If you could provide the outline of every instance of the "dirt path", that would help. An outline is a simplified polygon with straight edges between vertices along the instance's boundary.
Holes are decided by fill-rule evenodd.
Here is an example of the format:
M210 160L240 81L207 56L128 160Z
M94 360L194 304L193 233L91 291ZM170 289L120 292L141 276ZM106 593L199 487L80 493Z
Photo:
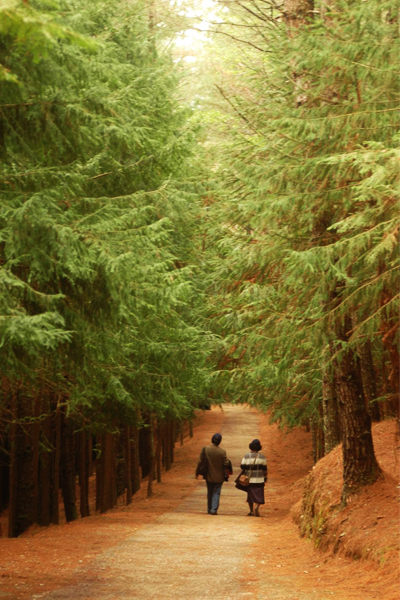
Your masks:
M251 596L256 580L242 580L243 559L261 531L259 519L245 518L247 506L244 502L246 495L237 491L232 482L223 486L219 515L215 518L206 514L206 490L204 482L198 482L193 492L171 512L166 513L157 518L155 522L142 528L136 534L104 553L83 570L79 582L41 597L54 600L70 598L79 599L116 600L132 598L160 600L164 598L196 598L231 599ZM258 414L247 411L244 419L242 409L229 407L224 410L222 422L218 428L223 436L222 446L229 450L229 456L234 465L238 465L249 443L258 433ZM211 428L198 442L199 450L202 444L208 443L213 432ZM193 478L193 464L186 477Z
M305 432L296 432L290 440L275 427L267 426L265 418L246 408L227 406L222 413L218 408L204 414L193 438L177 449L173 469L165 475L163 483L155 486L155 497L146 501L144 489L135 495L133 505L63 526L38 530L15 540L0 540L0 600L59 600L63 599L84 600L162 599L221 600L248 598L260 600L350 600L383 598L382 590L371 585L365 568L343 559L330 560L314 551L308 541L300 539L288 513L293 502L293 483L311 468L309 438ZM223 486L219 514L215 517L206 514L206 490L204 482L194 480L193 471L200 450L217 430L223 434L223 446L236 469L232 480ZM244 494L234 488L233 479L239 471L240 460L254 436L262 439L269 463L270 477L261 518L248 517Z

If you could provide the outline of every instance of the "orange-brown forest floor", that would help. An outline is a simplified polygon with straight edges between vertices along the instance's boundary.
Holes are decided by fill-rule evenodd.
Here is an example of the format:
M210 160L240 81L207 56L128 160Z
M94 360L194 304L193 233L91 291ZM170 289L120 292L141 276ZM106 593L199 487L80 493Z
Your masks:
M221 591L215 598L237 598L251 595L259 599L308 599L323 600L332 596L338 600L398 600L399 529L398 474L398 440L395 421L387 421L373 426L375 451L386 476L352 500L346 509L328 511L318 550L312 540L300 537L298 527L292 517L301 522L301 499L305 475L312 471L315 485L324 488L323 506L339 504L341 482L340 447L312 467L310 434L301 428L284 433L275 425L269 425L267 417L241 407L229 407L223 411L217 408L198 415L193 438L185 438L183 446L176 444L175 461L171 470L164 474L162 484L154 484L154 496L146 499L146 481L129 506L122 505L107 513L48 528L33 527L17 539L0 538L0 597L9 600L22 600L51 597L96 599L100 596L90 588L78 595L72 591L83 576L87 577L96 568L103 575L114 568L124 544L137 535L151 535L152 528L170 515L181 520L185 537L198 531L199 552L203 551L204 540L211 518L200 514L204 507L204 489L192 476L199 452L215 431L222 431L229 456L229 443L244 443L235 434L237 423L254 423L252 437L260 437L268 461L269 480L261 519L246 519L242 497L238 500L232 481L224 485L218 519L213 524L216 536L237 538L247 552L231 592ZM200 591L197 584L192 591L187 577L187 587L183 597L181 587L174 596L173 583L164 597L213 598L213 593ZM141 592L133 587L132 595L128 590L102 598L162 598L162 593ZM257 563L256 580L251 569L247 569L245 558ZM109 558L99 566L93 566L101 555ZM50 592L71 589L58 597ZM242 447L237 452L238 457L247 449ZM234 454L236 476L238 460ZM246 549L247 535L250 543Z

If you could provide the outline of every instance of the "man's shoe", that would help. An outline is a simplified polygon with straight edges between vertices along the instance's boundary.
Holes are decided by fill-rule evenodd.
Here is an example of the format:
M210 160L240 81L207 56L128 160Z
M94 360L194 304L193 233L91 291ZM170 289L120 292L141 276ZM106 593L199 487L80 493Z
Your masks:
M217 512L213 512L211 510L209 514L212 515L217 515Z

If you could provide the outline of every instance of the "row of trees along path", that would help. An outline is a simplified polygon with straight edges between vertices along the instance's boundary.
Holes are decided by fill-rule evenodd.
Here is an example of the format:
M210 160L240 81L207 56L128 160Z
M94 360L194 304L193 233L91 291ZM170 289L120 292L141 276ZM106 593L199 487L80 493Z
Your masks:
M392 108L398 104L398 80L373 82L373 74L378 67L360 60L361 55L379 63L379 72L391 78L395 62L388 36L394 21L382 19L382 4L372 1L369 6L345 2L315 2L311 0L285 0L279 7L249 6L237 2L214 32L233 38L236 61L226 52L221 52L221 71L235 65L229 84L220 76L221 103L230 104L231 112L226 132L225 161L219 171L227 186L220 191L221 202L210 198L211 209L225 224L224 230L214 233L213 243L220 244L220 261L214 272L216 298L213 317L227 344L219 365L225 372L222 391L263 406L285 423L300 423L306 414L312 425L317 460L342 441L344 482L342 496L343 506L357 490L376 481L381 475L374 453L370 421L399 414L399 355L394 341L398 335L398 284L389 280L398 273L398 194L393 186L399 175L376 156L373 160L382 175L380 191L375 188L374 167L367 167L369 149L380 149L386 157L394 150L397 121ZM369 27L373 10L377 11L375 20L383 23L380 51L372 40L377 31ZM381 83L386 106L375 104L383 99L374 92ZM388 122L376 125L379 114L388 115ZM375 236L376 231L389 226L387 232ZM389 1L384 7L391 13L393 6ZM383 262L377 258L382 249L385 255ZM366 196L360 190L367 185Z
M157 52L155 36L145 3L83 2L45 6L39 2L0 7L1 34L0 65L0 131L1 149L0 186L3 199L0 209L0 310L1 366L0 415L0 513L9 512L3 535L17 537L33 524L46 525L60 523L58 496L61 488L67 522L89 514L89 478L96 469L96 508L103 512L114 506L125 489L128 503L139 487L141 476L171 465L174 438L193 416L193 410L207 394L209 340L200 327L203 293L191 273L195 260L190 240L194 233L198 210L196 190L185 178L193 147L193 127L188 125L189 112L175 98L178 81L169 53ZM75 495L75 477L79 475L79 499Z
M185 437L183 445L177 446L174 465L160 484L155 485L153 496L149 500L143 490L134 496L132 505L58 527L40 529L34 536L25 536L15 540L5 540L0 563L13 573L12 579L2 579L2 598L17 600L34 599L58 600L65 599L93 600L187 598L225 600L251 597L268 600L354 600L361 597L370 600L378 597L370 580L366 586L359 574L365 574L367 567L360 567L355 571L353 562L340 558L325 565L323 557L314 553L310 541L299 538L297 529L289 515L290 506L299 496L299 486L293 496L292 484L312 466L311 436L305 428L286 435L254 410L241 406L227 405L199 415L193 437ZM262 509L261 518L248 518L244 494L236 490L232 480L224 485L218 517L213 518L206 514L206 484L194 480L194 468L201 448L215 431L222 431L223 445L234 465L234 477L239 472L238 465L252 438L261 437L268 460L270 474L266 492L266 504Z
M145 2L117 3L113 0L43 3L39 1L0 6L0 189L3 197L0 207L0 510L4 534L15 539L33 526L60 523L59 494L61 489L66 520L71 523L97 509L103 513L113 508L123 494L128 505L137 496L142 476L149 476L147 493L151 498L153 479L172 464L175 439L186 432L205 398L236 399L270 410L274 418L290 425L312 424L315 461L342 442L343 462L342 508L355 493L383 477L372 444L371 421L399 415L398 297L398 141L396 137L398 96L397 9L394 0L336 3L289 0L266 11L233 3L223 33L231 40L233 27L241 28L248 57L238 50L226 53L235 99L222 89L223 106L215 119L222 127L206 148L198 129L205 115L185 96L168 47L177 30L154 27L156 16ZM229 135L222 125L228 115Z

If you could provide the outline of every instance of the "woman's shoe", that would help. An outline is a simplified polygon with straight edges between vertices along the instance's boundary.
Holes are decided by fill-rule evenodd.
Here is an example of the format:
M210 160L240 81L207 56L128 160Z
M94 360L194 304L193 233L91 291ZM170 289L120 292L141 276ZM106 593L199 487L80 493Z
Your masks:
M259 510L258 506L256 509L255 507L255 516L258 517L260 516Z
M254 516L254 514L252 511L248 513L247 516Z

